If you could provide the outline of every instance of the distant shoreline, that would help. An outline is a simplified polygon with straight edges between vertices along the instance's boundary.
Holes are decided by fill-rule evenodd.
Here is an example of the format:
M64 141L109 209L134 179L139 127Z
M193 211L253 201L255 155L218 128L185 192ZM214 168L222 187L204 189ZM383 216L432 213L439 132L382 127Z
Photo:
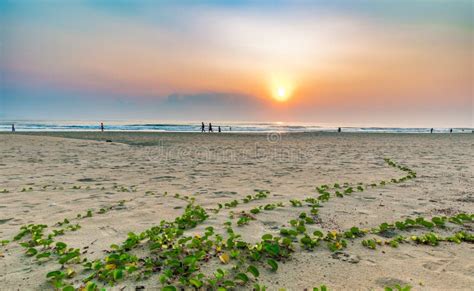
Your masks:
M201 122L194 121L182 122L177 121L173 122L142 120L138 121L134 120L110 121L112 120L97 121L91 120L87 121L69 120L56 121L38 120L2 120L0 123L0 132L10 132L14 123L16 132L100 132L102 121L106 132L143 132L162 133L167 132L176 133L197 132L201 133ZM261 122L222 121L203 121L206 132L209 130L209 123L211 123L215 133L218 132L220 127L222 132L241 133L284 133L303 132L307 133L328 132L337 132L339 127L343 133L430 133L432 127L406 127L372 126L361 126L331 123L309 123ZM433 127L433 133L449 133L451 129L455 133L472 133L474 128L468 127Z
M186 135L191 134L204 135L208 134L213 135L225 134L246 135L266 135L271 134L294 135L337 135L341 134L362 135L366 134L405 135L420 135L431 134L429 131L425 132L412 132L408 131L402 132L376 131L357 131L337 132L337 130L333 131L224 131L220 133L216 131L212 132L188 131L150 131L110 130L103 132L99 130L79 131L38 130L34 131L17 131L13 134L38 135L58 135L69 134L73 135L94 134L99 134L103 135L112 134L121 134L140 135L155 134L172 135L179 134ZM470 134L474 133L470 130L458 131L452 133L443 131L444 132L433 132L432 134ZM11 131L2 130L0 134L12 134Z

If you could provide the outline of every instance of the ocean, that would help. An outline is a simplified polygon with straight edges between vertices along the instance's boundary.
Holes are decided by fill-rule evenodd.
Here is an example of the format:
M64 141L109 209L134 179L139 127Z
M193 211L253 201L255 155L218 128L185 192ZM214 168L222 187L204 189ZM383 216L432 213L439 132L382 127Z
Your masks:
M220 125L223 132L241 133L258 132L264 133L273 132L337 132L338 126L326 124L291 123L273 122L214 122L213 129L216 133ZM19 121L12 120L10 121L0 121L0 131L11 131L12 124L15 124L15 128L18 132L61 131L100 131L100 121L25 121L27 120ZM104 126L106 131L158 132L201 132L201 122L170 122L136 121L126 120L122 121L115 120L111 121L104 121ZM415 127L411 128L407 127L367 127L341 126L342 131L355 133L359 132L368 133L429 133L431 128ZM472 133L473 128L453 128L453 133ZM448 133L451 128L434 128L434 133ZM208 123L205 123L207 130Z

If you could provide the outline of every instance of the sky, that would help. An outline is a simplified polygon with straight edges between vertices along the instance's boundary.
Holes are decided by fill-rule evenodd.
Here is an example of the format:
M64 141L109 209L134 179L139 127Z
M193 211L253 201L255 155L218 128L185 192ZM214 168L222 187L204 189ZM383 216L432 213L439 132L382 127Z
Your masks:
M421 127L473 127L473 62L474 42L473 5L471 1L383 1L155 1L54 1L0 0L0 119L83 119L144 119L186 121L198 120L273 121L379 126Z

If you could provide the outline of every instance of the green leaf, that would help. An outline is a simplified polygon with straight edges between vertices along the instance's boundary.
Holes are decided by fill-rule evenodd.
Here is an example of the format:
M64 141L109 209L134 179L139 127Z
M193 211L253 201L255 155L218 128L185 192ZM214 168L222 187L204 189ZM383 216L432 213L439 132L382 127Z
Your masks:
M95 291L97 290L97 286L96 283L95 283L91 281L89 281L86 286L85 289L87 291Z
M173 285L170 285L163 287L162 291L175 291L177 290L176 287L172 286Z
M123 270L121 269L116 269L115 271L114 269L113 276L113 277L115 281L119 280L123 278Z
M217 269L214 273L215 277L218 279L220 279L224 277L225 273L222 269L218 268L220 269Z
M406 227L404 223L399 221L395 222L395 227L396 225L397 229L402 230L406 229Z
M319 237L323 237L324 235L321 231L317 230L313 232L313 235Z
M272 239L274 237L270 234L265 234L262 236L262 240L267 241Z
M279 256L280 252L280 248L278 244L266 244L265 246L265 250L270 254L273 256Z
M190 265L196 262L196 260L197 260L195 256L188 256L184 258L183 263L185 265Z
M163 284L168 280L168 276L164 274L162 274L161 276L160 274L159 280L161 284Z
M74 258L79 256L79 253L77 252L70 252L72 253L68 253L64 255L59 259L59 263L62 264L63 264Z
M272 269L272 271L277 271L278 269L278 265L276 261L272 259L268 259L267 262L270 266Z
M434 223L433 223L426 221L422 221L421 223L424 227L428 228L432 228L434 227Z
M57 278L65 275L64 274L64 273L60 271L52 271L48 273L47 273L46 277L49 278Z
M259 273L260 274L258 269L255 266L251 265L249 267L248 265L247 271L251 273L255 278L259 277Z
M67 247L67 246L68 245L63 242L57 242L56 244L56 248L59 249L63 249Z
M26 255L29 256L33 256L37 254L39 252L34 248L30 248L26 251Z
M249 280L248 276L244 273L239 273L235 276L235 280L236 279L243 281L245 283L247 283Z
M254 286L254 291L266 291L266 286L262 285L260 285L257 283L255 283Z
M196 287L196 288L200 288L203 284L203 282L199 280L195 279L190 279L189 281L191 284L192 285Z
M50 257L51 253L50 252L46 252L44 253L40 253L35 257L38 259Z
M235 285L235 283L234 282L230 280L227 280L222 283L222 285L226 287L234 287Z
M110 248L117 250L121 248L116 244L112 244L111 243Z
M64 291L75 291L75 288L73 286L69 285L65 287L61 290Z

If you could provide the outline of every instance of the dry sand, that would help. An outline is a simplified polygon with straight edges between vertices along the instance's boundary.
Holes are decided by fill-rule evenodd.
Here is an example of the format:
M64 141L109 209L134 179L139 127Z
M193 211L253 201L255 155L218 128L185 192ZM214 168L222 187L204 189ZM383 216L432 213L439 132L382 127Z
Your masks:
M102 258L111 243L121 243L130 231L140 232L164 220L171 220L182 213L186 202L170 197L174 192L192 196L205 208L253 194L257 188L272 191L268 199L240 205L232 211L249 210L257 205L282 201L287 207L262 213L247 226L234 228L248 241L257 241L263 233L274 233L302 210L289 206L288 200L316 196L315 186L335 182L367 182L403 176L398 170L387 166L382 159L388 157L417 171L418 177L405 183L367 190L341 198L333 198L320 209L321 222L315 227L325 230L343 230L352 226L375 227L381 222L419 216L451 215L461 212L474 213L473 164L473 134L292 134L275 135L255 134L89 133L63 133L27 135L17 134L0 134L0 190L7 189L10 193L0 193L0 239L11 239L23 224L42 223L50 225L88 210L116 205L121 200L128 200L125 204L104 214L81 220L82 229L60 236L62 241L79 248L89 246L87 258ZM367 289L381 290L385 286L397 283L412 285L414 290L472 290L474 285L474 244L441 243L438 247L403 245L396 249L387 247L370 250L361 246L360 239L350 243L344 252L356 259L357 263L336 259L324 245L312 252L298 251L274 273L262 269L260 283L269 286L269 290L301 290L325 284L332 290ZM45 273L58 268L56 261L38 265L24 255L21 247L14 243L0 249L0 290L42 290L51 288L45 278ZM220 229L229 216L229 210L223 210L189 233L198 233L210 225ZM113 289L133 290L139 284L150 289L158 289L160 285L155 276L144 282L126 281ZM165 191L171 194L164 198Z

